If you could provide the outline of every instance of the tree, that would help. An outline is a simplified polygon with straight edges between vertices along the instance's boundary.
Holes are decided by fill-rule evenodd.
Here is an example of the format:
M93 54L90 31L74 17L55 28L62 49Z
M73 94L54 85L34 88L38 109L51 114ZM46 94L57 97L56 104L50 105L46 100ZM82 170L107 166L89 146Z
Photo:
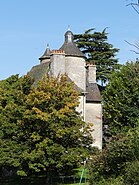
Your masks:
M10 171L15 172L19 175L23 176L35 174L44 174L48 177L61 174L68 175L73 173L73 169L77 167L79 163L89 155L90 145L92 141L87 127L76 110L76 106L78 106L78 94L74 89L73 83L67 81L67 77L64 76L56 78L44 77L39 83L37 87L32 86L33 82L31 81L30 77L26 76L21 78L14 76L4 81L0 82L0 97L1 107L0 117L2 118L0 121L0 141L1 145L0 152L0 164L1 172L4 167L10 174Z
M117 134L117 136L112 137L108 145L103 150L103 151L96 155L94 155L90 161L90 184L94 184L99 185L103 184L106 185L116 185L114 184L128 185L139 184L139 154L139 127L129 130L127 133L123 134Z
M103 107L104 111L104 124L108 125L110 131L112 135L116 135L121 132L125 132L131 128L132 128L136 127L138 123L139 113L139 62L137 61L135 62L130 62L132 63L127 62L126 64L122 66L120 70L113 73L110 78L110 82L107 86L103 95L104 105Z
M4 175L10 175L8 176L15 174L20 165L21 156L23 151L26 146L27 148L26 143L19 143L17 136L19 129L18 120L22 119L24 111L25 111L25 106L24 104L26 95L29 93L33 82L30 78L26 77L20 79L18 75L14 75L3 81L0 81L0 147L0 174L4 173Z
M100 81L102 86L109 80L109 74L110 74L116 69L120 66L118 66L118 61L115 57L116 53L120 50L116 48L113 48L112 44L110 44L107 42L108 38L107 36L106 29L105 29L101 32L97 32L93 30L95 29L90 29L86 31L84 32L86 33L74 35L74 40L77 45L85 55L87 59L87 62L96 64L97 72L97 81Z
M104 114L104 124L108 125L109 129L109 142L105 146L101 152L93 156L90 161L90 184L94 183L97 185L102 185L100 184L109 185L120 184L122 185L127 184L125 185L139 184L139 177L138 179L139 173L139 135L139 61L133 62L128 62L124 65L117 71L110 75L110 81L108 85L107 85L103 94Z

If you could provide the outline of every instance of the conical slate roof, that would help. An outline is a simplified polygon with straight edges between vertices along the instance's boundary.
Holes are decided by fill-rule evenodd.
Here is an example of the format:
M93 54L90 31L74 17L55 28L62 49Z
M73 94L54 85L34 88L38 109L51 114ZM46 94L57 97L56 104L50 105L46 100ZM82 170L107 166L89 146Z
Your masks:
M51 52L48 44L47 43L47 47L43 55L39 58L40 60L50 58L50 56Z
M72 32L68 30L65 34L65 41L61 48L60 49L60 50L64 50L64 51L67 57L68 56L73 56L82 57L86 57L84 55L74 43L73 40L74 37Z

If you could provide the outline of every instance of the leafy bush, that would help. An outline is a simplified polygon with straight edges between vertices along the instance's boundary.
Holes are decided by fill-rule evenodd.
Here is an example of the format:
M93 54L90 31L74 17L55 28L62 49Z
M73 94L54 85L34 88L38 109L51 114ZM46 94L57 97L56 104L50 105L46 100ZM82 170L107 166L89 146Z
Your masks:
M104 181L109 181L106 179L116 179L119 177L123 178L123 181L127 183L129 180L129 182L135 179L136 181L138 180L139 168L139 163L136 161L139 161L139 127L134 128L136 129L129 130L128 134L114 136L106 147L106 148L102 150L103 151L98 154L93 156L91 160L90 161L90 182L91 184L100 183ZM133 169L132 165L133 166L135 167ZM135 166L133 165L136 164Z
M124 179L125 184L130 185L137 184L138 185L139 183L139 160L136 160L128 164L127 165L125 171L125 175L124 177L125 181Z

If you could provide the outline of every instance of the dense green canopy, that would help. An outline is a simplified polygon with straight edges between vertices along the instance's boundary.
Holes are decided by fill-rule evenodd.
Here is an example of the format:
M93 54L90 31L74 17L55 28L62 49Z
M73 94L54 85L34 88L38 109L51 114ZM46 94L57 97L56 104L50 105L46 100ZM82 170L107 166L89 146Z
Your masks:
M117 134L117 136L111 138L111 139L108 145L103 150L103 151L92 157L91 161L90 162L90 184L103 185L128 185L139 184L139 127L134 128L136 129L131 129L131 130L124 134Z
M139 184L139 62L137 61L135 62L128 62L122 66L120 70L115 72L111 75L110 82L106 87L103 95L104 119L104 124L108 125L108 129L109 139L102 151L93 156L90 162L90 180L91 184L102 185L128 185Z
M67 81L67 77L63 76L60 78L50 78L46 76L39 82L37 87L33 87L33 81L27 76L19 78L17 74L3 81L0 81L0 152L0 172L7 171L7 173L16 173L21 176L25 176L35 174L44 174L48 176L56 174L69 174L73 173L73 169L77 167L79 163L89 155L90 144L92 141L88 132L88 128L82 120L82 118L76 110L76 106L78 105L78 94L74 89L73 83Z
M135 62L127 63L118 71L117 71L111 76L110 81L105 90L105 92L103 96L104 102L104 124L109 125L109 128L112 134L116 134L122 131L127 131L128 129L136 127L138 123L139 115L139 62L137 61Z

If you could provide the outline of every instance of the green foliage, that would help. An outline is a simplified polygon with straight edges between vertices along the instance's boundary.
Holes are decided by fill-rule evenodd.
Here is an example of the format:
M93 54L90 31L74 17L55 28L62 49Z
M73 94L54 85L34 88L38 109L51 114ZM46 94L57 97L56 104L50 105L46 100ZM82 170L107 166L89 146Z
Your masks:
M0 146L1 144L0 153L0 169L5 169L8 171L17 172L17 175L24 176L35 174L45 174L49 176L56 174L61 174L68 175L73 173L73 169L77 167L79 163L89 155L90 143L92 142L88 130L88 128L83 121L76 109L78 102L79 95L74 89L74 84L68 81L66 76L56 78L44 77L39 83L37 87L33 87L33 82L29 76L19 78L17 74L3 81L0 81Z
M120 179L120 182L124 184L133 184L133 182L138 184L139 155L139 127L129 130L127 134L123 135L118 135L112 138L111 139L109 143L103 150L103 151L93 157L92 158L90 162L90 180L91 184L99 183L98 184L104 181L106 184L113 179Z
M129 185L138 184L139 184L139 160L136 160L132 162L128 164L127 164L125 172L125 178L124 176L125 181L124 179L125 184Z
M103 179L98 182L92 184L95 185L124 185L123 182L123 181L122 177L116 177L118 178L113 178Z
M17 169L20 165L21 161L21 156L23 151L26 146L25 143L19 143L17 139L18 130L19 130L18 122L23 116L23 114L25 110L24 102L25 100L25 96L30 92L31 86L33 82L27 75L23 78L19 78L18 75L14 75L9 78L0 82L0 147L0 169L4 168L9 174L11 170L14 174L15 169Z
M103 95L104 103L104 108L103 106L104 112L104 124L109 125L109 129L111 133L112 134L116 134L120 132L127 131L128 129L136 127L138 125L139 113L139 62L137 61L135 62L127 63L118 71L117 71L111 75L110 82L107 86Z
M138 179L139 173L139 62L137 61L135 62L127 63L121 67L118 71L116 71L111 75L109 84L107 86L103 95L104 120L104 124L109 125L109 142L100 153L94 155L90 161L90 184L94 184L98 185L103 184L118 184L128 185L139 184L139 177Z
M116 54L119 50L120 49L114 48L113 49L113 45L108 43L107 41L108 39L106 31L106 29L105 29L101 32L97 32L93 30L95 29L90 29L86 31L82 34L74 35L74 40L77 45L85 55L87 58L87 62L91 63L96 64L97 72L97 81L101 81L101 84L104 85L109 79L109 74L110 74L119 67L118 62L119 61L115 58Z

